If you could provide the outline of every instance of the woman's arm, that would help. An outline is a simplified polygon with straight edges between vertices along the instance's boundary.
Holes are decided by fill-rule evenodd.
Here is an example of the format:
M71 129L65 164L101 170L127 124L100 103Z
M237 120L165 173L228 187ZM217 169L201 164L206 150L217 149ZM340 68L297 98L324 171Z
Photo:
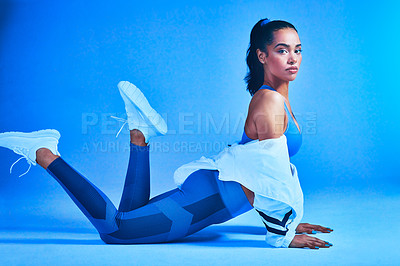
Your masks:
M249 109L249 120L251 124L249 129L256 129L256 132L252 131L250 135L254 135L256 133L256 139L262 140L267 139L274 138L278 138L283 135L284 119L285 110L284 109L284 102L282 97L278 93L272 92L265 93L259 94L257 98L253 97L252 102ZM246 186L241 185L251 205L254 207L254 192L245 187Z
M284 130L284 118L285 116L284 101L283 97L279 93L271 92L267 92L259 95L253 104L251 115L259 142L268 139L276 139L282 137ZM259 206L254 206L256 210L259 214L268 232L266 236L266 242L272 246L279 247L288 247L295 235L293 226L295 226L294 221L296 215L292 212L292 208L286 204L275 200L264 198L262 205L259 202Z
M281 204L283 209L276 209L281 205L277 202L277 208L274 209L269 207L263 211L258 211L268 231L267 238L267 242L273 245L281 245L277 243L283 243L282 246L301 248L309 248L314 249L331 247L331 243L306 235L294 235L302 231L307 232L311 229L316 229L318 227L307 224L301 224L293 228L294 224L290 225L293 222L291 213L286 212L290 209L284 208L284 204ZM285 127L285 117L284 100L282 96L277 93L272 93L271 92L260 95L255 103L252 111L252 115L258 138L261 141L267 139L279 138L283 135ZM319 227L318 228L326 232L325 228Z

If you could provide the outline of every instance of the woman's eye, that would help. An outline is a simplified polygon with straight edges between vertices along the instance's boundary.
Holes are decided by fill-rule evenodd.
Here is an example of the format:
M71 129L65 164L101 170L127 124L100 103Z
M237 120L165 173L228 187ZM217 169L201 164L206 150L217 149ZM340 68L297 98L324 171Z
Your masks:
M288 53L288 51L284 49L280 49L282 50L278 50L278 53L285 54L283 53ZM299 54L302 53L303 50L302 49L298 49L294 51L296 52L295 53Z

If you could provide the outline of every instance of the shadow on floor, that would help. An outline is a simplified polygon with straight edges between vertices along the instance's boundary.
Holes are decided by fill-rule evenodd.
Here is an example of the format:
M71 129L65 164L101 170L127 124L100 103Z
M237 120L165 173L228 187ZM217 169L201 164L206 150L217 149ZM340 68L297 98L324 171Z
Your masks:
M210 226L194 234L179 240L166 243L160 243L154 245L167 244L191 244L204 246L227 247L265 247L265 242L256 240L239 240L226 237L225 234L231 234L265 235L266 229L254 226ZM1 230L7 233L8 236L3 238L0 237L0 244L50 244L73 245L106 245L99 239L83 239L61 238L45 238L40 235L41 233L47 237L48 233L63 234L93 234L97 235L97 232L92 229L86 228L44 228L34 227L28 228L9 228ZM12 238L9 237L13 231L18 233L18 237ZM34 238L29 233L36 233ZM22 232L24 236L20 236Z
M14 239L0 239L0 244L49 244L70 245L101 245L105 244L99 239L97 240L73 239L50 239L40 238L42 239L36 238L18 238Z
M256 247L265 248L267 244L262 240L256 240L250 239L246 240L240 239L236 239L232 237L226 237L225 234L230 234L230 236L234 234L251 235L266 235L266 229L261 227L251 226L210 226L192 235L180 240L172 242L177 244L184 243L189 243L201 246L224 247Z
M233 226L225 225L227 226L220 225L216 226L211 226L206 228L199 232L198 233L206 231L228 233L246 234L255 235L265 235L267 232L266 228L257 226Z
M85 228L83 227L53 227L49 227L31 226L9 226L5 227L0 227L0 232L14 232L12 231L19 232L39 232L37 233L45 232L64 233L85 234L93 234L97 235L97 230L92 227Z

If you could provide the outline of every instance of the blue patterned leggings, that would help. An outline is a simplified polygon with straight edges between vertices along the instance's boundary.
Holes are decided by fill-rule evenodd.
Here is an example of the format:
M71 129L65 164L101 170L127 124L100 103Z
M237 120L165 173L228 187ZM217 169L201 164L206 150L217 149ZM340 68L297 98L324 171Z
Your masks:
M181 186L150 199L150 183L149 146L138 146L131 143L130 159L121 201L118 210L116 208L104 193L68 164L60 157L55 160L48 166L47 170L61 185L75 203L98 231L102 240L106 243L111 244L158 243L174 241L194 233L210 225L222 223L248 211L253 209L239 183L231 181L219 181L218 176L218 171L201 169L191 174Z

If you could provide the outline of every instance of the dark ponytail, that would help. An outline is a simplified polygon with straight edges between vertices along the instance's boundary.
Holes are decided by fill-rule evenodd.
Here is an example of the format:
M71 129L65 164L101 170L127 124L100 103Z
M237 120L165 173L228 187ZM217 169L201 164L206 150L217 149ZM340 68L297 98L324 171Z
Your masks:
M246 58L248 68L248 72L244 80L246 81L247 85L247 89L252 97L264 83L264 71L263 66L258 59L257 55L256 50L259 49L264 52L268 55L267 49L267 45L271 45L274 41L274 37L273 32L282 29L287 28L291 28L297 31L295 27L291 23L284 21L278 20L270 21L267 19L262 19L256 23L251 32L250 37L250 42L249 47L247 51Z

